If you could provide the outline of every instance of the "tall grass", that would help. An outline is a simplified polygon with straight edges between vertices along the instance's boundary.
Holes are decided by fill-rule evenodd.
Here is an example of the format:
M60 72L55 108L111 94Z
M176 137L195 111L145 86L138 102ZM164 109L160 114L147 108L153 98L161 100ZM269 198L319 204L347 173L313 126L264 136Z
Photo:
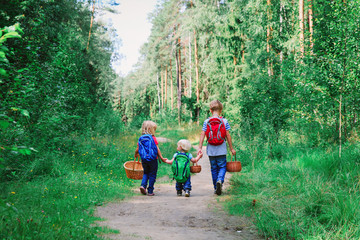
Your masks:
M131 180L127 178L123 166L124 162L133 160L136 144L141 131L138 129L126 131L124 128L116 134L99 134L99 131L95 131L87 137L74 135L66 146L62 145L54 152L38 153L34 161L27 165L21 173L12 171L10 181L5 181L0 184L0 239L99 239L102 233L113 230L96 227L95 221L100 219L95 218L93 214L95 207L110 201L116 201L132 195L131 188L140 186L140 180ZM171 158L175 152L177 139L187 138L190 133L175 127L167 131L161 126L159 126L156 136L169 138L167 142L159 142L159 146L164 157ZM171 175L170 165L159 164L158 178ZM100 128L106 133L108 128L104 125Z
M131 193L130 189L134 182L126 178L122 165L126 161L133 158L133 148L130 144L133 140L133 136L124 137L116 140L105 138L93 137L89 139L79 137L75 140L78 144L73 146L71 153L62 152L41 154L28 166L28 170L15 181L4 182L0 185L1 191L1 201L0 238L3 239L95 239L97 234L103 230L89 226L96 220L92 215L94 207L112 199L122 199Z
M269 239L360 239L360 233L360 210L358 206L360 199L359 185L360 167L360 155L358 147L353 146L345 149L341 159L336 151L330 152L319 150L308 153L298 151L297 155L293 152L290 158L284 158L280 161L274 160L267 160L257 163L256 167L246 166L241 173L235 174L231 179L231 201L226 204L231 214L244 214L252 216L262 235Z

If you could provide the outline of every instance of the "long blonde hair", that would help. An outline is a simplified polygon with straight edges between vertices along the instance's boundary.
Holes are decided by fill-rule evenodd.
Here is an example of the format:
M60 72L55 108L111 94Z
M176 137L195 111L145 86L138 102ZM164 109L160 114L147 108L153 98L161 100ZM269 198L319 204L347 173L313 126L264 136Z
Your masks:
M142 134L146 134L155 135L155 133L157 126L155 122L151 121L147 120L149 121L144 121L142 125Z

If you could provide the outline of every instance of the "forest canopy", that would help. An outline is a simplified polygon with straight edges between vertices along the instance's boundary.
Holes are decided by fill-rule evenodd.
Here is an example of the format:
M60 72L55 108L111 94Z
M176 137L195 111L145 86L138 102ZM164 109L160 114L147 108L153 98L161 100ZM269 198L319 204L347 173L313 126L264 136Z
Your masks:
M254 0L238 1L234 0L220 1L181 1L169 0L160 2L151 17L152 31L147 43L142 48L142 58L134 72L122 80L121 104L118 106L130 121L137 122L139 117L177 118L178 123L185 122L201 122L207 115L207 104L214 99L218 99L225 104L224 115L233 121L242 136L251 142L278 144L280 140L284 142L295 141L310 147L324 146L358 140L359 92L359 26L358 10L360 6L359 1L328 0L300 0L264 1Z

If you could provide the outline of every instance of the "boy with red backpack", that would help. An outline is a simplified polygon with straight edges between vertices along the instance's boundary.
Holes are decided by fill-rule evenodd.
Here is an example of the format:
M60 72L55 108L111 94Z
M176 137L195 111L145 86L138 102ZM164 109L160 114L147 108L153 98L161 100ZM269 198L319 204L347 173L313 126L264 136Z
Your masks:
M198 152L202 153L203 142L206 135L208 143L206 151L210 161L212 178L215 191L213 192L218 195L221 195L222 191L222 186L225 178L226 170L226 162L227 148L226 141L228 144L232 155L237 154L233 147L231 137L229 132L230 128L228 121L224 118L220 116L222 112L223 108L222 104L219 100L215 100L210 103L210 111L212 116L205 120L203 125L202 132L200 136L199 148Z

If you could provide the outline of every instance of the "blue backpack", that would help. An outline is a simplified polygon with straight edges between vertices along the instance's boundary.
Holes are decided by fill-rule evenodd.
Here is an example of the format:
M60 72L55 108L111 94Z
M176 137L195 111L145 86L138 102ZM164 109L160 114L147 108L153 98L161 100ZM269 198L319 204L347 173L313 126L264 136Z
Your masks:
M139 154L142 160L148 162L153 161L157 159L158 151L158 150L152 135L148 134L145 134L140 137L138 141L139 150Z

